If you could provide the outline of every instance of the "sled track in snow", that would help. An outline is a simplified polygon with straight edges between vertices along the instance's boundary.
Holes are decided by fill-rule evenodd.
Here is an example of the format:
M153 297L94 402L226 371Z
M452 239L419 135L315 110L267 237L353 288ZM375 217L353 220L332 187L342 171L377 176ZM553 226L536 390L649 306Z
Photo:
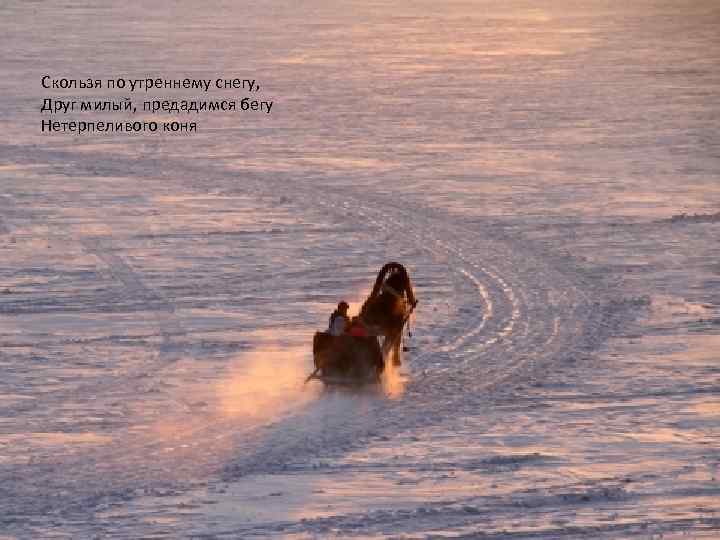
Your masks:
M115 449L104 447L35 463L33 478L11 482L5 493L4 525L20 525L24 517L51 512L82 515L109 504L120 503L146 493L182 490L214 482L229 481L245 474L271 472L287 461L307 459L323 452L341 452L374 436L427 423L438 422L456 410L459 401L490 407L494 393L531 380L554 364L595 349L625 315L625 311L569 264L561 270L521 241L502 237L497 231L471 231L453 224L424 208L398 208L383 198L298 185L291 194L299 205L310 209L320 204L327 212L338 213L396 237L398 244L414 245L430 259L417 261L418 269L429 260L438 261L465 286L450 299L462 313L461 325L450 319L435 344L407 358L412 374L402 398L394 401L371 396L361 414L350 403L327 412L314 401L292 414L248 426L239 426L234 419L200 422L160 441L139 440ZM99 258L130 295L158 300L159 310L154 324L164 336L156 361L140 370L122 373L103 387L106 391L173 363L176 355L162 351L182 329L171 303L144 284L141 275L110 247L111 239L81 239L85 250ZM249 192L263 196L273 193L273 187L262 181L248 181ZM235 175L220 171L204 171L204 176L222 184ZM69 467L77 471L71 486L61 473ZM70 500L57 495L64 490L74 494ZM420 311L426 306L420 289ZM227 448L235 448L228 459Z
M514 245L477 237L478 233L459 227L448 226L443 220L426 216L423 210L403 210L378 201L362 208L362 213L373 217L378 222L385 221L433 254L447 259L450 270L457 272L471 283L477 294L466 303L470 308L467 325L448 343L426 351L412 358L412 364L426 371L425 376L410 384L410 391L427 392L436 386L446 390L445 377L457 387L472 389L469 393L487 392L510 380L515 375L532 376L536 370L593 348L604 339L613 326L610 319L622 317L614 305L603 305L603 295L569 268L564 271L552 266L525 246L513 254ZM445 362L437 362L438 357L445 357Z

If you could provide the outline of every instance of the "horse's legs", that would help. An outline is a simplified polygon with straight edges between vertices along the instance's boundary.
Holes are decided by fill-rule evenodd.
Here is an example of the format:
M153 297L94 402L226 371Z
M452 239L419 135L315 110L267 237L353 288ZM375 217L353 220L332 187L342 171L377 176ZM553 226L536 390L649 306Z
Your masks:
M391 350L392 346L392 337L391 335L387 335L383 338L382 349L383 358L388 358L388 354Z
M398 333L394 341L393 348L393 362L395 366L400 366L402 362L400 355L400 349L402 333Z
M400 347L402 339L402 330L398 331L394 331L385 337L383 344L383 357L389 361L392 359L393 365L397 366L401 365L400 351Z

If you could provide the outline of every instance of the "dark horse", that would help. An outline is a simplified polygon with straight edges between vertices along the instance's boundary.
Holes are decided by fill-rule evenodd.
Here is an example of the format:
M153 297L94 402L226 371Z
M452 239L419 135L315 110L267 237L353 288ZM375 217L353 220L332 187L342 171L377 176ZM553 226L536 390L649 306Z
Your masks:
M378 275L371 293L361 308L360 317L371 332L376 335L385 337L382 349L385 356L392 351L393 355L393 361L396 365L400 365L400 348L404 326L417 303L409 276L404 266L396 262L390 262L383 266Z

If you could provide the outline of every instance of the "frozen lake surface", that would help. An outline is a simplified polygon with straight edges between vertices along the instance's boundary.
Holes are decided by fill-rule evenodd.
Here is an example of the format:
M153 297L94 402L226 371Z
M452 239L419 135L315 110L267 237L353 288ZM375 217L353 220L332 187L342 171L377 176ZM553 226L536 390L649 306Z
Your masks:
M720 524L720 14L717 2L503 2L259 2L32 2L8 0L0 11L0 277L0 538L455 538L530 539L719 538ZM45 97L79 97L65 90L54 96L39 85L44 74L60 77L256 78L275 105L271 115L200 115L197 135L42 135L40 108ZM301 381L312 370L311 339L341 297L358 309L381 265L391 259L408 265L420 301L403 366L375 390L331 391ZM167 98L199 97L178 91Z

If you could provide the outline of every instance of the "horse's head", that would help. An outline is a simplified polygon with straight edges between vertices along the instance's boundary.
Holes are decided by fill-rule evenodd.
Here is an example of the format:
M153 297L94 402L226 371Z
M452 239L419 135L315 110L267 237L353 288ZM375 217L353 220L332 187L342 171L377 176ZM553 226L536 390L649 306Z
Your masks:
M395 262L390 262L383 266L377 277L372 291L366 303L370 302L379 295L384 285L388 286L401 295L404 293L407 297L408 303L414 307L417 303L412 285L407 271L402 264Z
M391 263L393 266L389 274L386 279L385 283L401 294L405 293L408 301L410 305L415 306L417 302L414 294L414 290L408 273L404 266L403 266L398 263Z

